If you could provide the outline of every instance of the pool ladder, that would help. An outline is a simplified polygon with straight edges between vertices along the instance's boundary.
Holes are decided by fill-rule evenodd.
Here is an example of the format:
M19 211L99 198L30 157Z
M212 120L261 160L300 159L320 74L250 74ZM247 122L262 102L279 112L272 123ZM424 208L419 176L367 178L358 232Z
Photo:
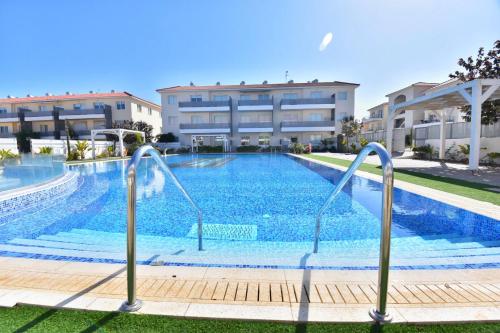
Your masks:
M169 175L175 185L191 205L197 211L198 225L198 250L202 251L202 213L200 209L195 203L176 177L167 165L162 159L158 151L150 145L146 145L139 148L134 154L127 168L128 205L127 212L127 300L123 303L122 310L129 311L135 311L141 308L142 302L136 298L136 178L137 168L140 163L141 159L145 154L149 154L157 163L164 172Z
M389 271L390 248L392 215L393 191L393 165L389 154L385 148L379 143L372 142L365 146L361 151L343 176L319 211L316 220L316 224L314 244L314 253L318 252L319 241L322 215L335 199L361 164L370 153L375 152L378 154L381 162L383 177L382 212L381 237L378 279L376 308L370 310L369 314L377 323L385 323L391 321L391 317L386 311Z

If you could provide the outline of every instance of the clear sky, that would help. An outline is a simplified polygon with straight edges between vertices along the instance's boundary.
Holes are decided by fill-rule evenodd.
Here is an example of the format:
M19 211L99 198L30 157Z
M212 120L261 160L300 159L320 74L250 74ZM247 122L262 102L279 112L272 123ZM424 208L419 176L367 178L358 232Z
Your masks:
M455 70L458 58L475 54L480 46L491 47L500 36L500 0L405 1L263 0L194 1L112 0L31 1L0 0L0 96L53 93L124 90L159 103L160 99L155 89L168 86L194 84L237 84L243 80L249 83L285 81L285 71L289 70L289 78L299 82L313 79L347 81L361 84L357 91L356 116L361 117L366 109L386 100L386 94L417 81L438 82L446 80L449 73ZM332 42L320 52L320 42L329 31L333 34Z

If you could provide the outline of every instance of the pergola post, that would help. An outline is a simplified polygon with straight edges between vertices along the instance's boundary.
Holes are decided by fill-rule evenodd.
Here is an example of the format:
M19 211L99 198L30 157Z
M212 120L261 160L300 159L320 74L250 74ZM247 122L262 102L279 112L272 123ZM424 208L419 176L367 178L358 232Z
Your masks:
M91 132L91 139L92 155L92 159L96 160L95 147L95 133L93 129Z
M479 166L480 143L481 127L481 105L482 89L481 84L478 80L472 85L471 98L471 121L470 142L469 165L469 169L473 170L477 170Z
M444 161L445 157L446 135L446 126L445 111L441 109L440 116L440 138L439 159Z
M121 128L119 131L119 139L120 151L120 155L123 159L124 155L124 146L123 135L123 131Z

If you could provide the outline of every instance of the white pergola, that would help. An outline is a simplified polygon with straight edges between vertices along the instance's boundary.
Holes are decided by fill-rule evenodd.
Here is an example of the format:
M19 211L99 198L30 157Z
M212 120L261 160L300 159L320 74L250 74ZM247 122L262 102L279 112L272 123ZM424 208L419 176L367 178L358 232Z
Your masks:
M446 118L446 109L456 107L467 105L471 105L471 122L470 145L469 169L473 170L477 170L479 166L481 123L481 105L486 101L500 99L500 79L477 79L466 82L425 95L415 98L411 100L390 106L386 135L387 148L390 154L392 150L392 139L394 118L399 110L411 111L419 109L435 111L440 119L440 141L439 158L444 160L446 138L445 134Z
M91 130L91 139L92 155L93 160L96 158L95 151L95 136L102 134L110 134L117 135L119 139L120 153L120 157L124 157L125 153L124 148L124 144L123 139L125 135L130 134L141 134L144 143L145 141L145 132L140 131L125 129L115 128L117 129L95 129Z
M228 152L229 150L229 142L228 138L226 134L199 134L197 135L192 135L191 138L191 151L194 152L194 148L199 146L198 145L198 137L211 137L220 138L223 143L223 152Z

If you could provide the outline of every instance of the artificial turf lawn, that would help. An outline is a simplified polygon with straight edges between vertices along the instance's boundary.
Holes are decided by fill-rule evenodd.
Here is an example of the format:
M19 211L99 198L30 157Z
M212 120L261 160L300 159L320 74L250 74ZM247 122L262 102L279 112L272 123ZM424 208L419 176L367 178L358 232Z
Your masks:
M481 323L459 324L425 325L391 324L381 328L367 324L329 324L323 323L299 324L247 321L225 320L212 320L184 319L161 316L108 312L65 310L31 306L17 306L12 308L0 308L0 332L55 332L59 333L68 332L168 332L229 332L233 333L244 332L337 332L343 333L374 332L399 333L399 332L438 333L472 332L481 333L500 332L500 323Z
M500 191L500 187L491 185L471 182L458 179L449 178L399 169L395 169L395 179L435 189L466 197L478 200L492 203L496 205L500 205L500 193L490 189L495 187ZM347 160L324 156L316 155L306 155L309 158L345 167L349 167L352 162ZM380 167L375 165L363 163L359 168L359 170L382 176L382 171Z

